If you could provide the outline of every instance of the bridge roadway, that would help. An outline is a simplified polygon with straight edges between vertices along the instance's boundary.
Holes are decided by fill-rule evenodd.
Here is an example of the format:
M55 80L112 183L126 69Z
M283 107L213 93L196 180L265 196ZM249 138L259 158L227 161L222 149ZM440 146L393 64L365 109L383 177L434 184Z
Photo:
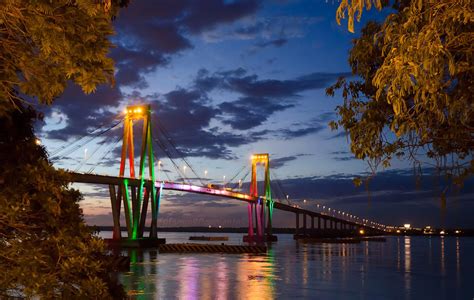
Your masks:
M304 209L294 206L275 201L274 208L284 211L291 212L296 214L296 230L301 229L306 229L306 215L311 218L312 227L314 230L314 218L318 218L318 228L321 228L320 220L324 220L324 228L327 229L327 225L326 221L330 221L330 226L339 224L346 226L350 228L364 228L385 231L384 225L374 225L369 222L365 223L339 218L333 216ZM166 190L170 190L195 193L223 197L248 202L253 202L259 198L246 194L227 190L204 187L183 183L179 183L166 181L156 181L155 184L156 189L161 187ZM87 174L72 172L68 172L71 177L70 181L77 183L102 184L107 185L118 185L122 184L124 180L127 180L129 186L140 186L141 179L93 174ZM303 227L299 229L299 215L303 215ZM145 180L144 186L150 187L152 183L151 180Z

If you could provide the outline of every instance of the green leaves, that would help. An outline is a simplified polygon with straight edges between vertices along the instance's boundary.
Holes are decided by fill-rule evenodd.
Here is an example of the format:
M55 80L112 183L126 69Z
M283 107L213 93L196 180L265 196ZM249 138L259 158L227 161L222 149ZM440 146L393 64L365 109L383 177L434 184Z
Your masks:
M17 108L6 101L6 113L0 116L0 175L0 247L0 270L8 270L0 273L0 298L8 298L17 294L27 298L42 298L46 299L67 298L89 299L94 298L109 299L111 294L121 290L121 286L113 285L106 271L109 260L104 256L105 248L103 242L94 236L85 224L78 202L82 199L79 192L69 188L68 176L62 171L56 171L48 161L44 149L36 144L32 126L36 114L31 108L27 108L17 101Z
M336 20L339 26L341 23L341 19L345 19L346 11L348 16L348 31L354 33L354 18L357 18L358 23L360 21L364 7L368 10L370 10L373 3L377 9L381 11L382 5L382 0L350 0L350 4L348 0L342 0L336 12Z
M348 82L342 79L326 90L328 95L334 95L335 90L340 89L345 103L337 108L340 118L336 126L333 122L331 128L343 127L349 134L351 145L351 150L357 158L366 159L373 172L379 167L389 167L392 157L405 158L417 165L424 155L434 160L439 169L446 174L452 175L454 184L474 173L472 165L474 148L474 121L473 88L474 34L472 30L474 19L474 6L470 0L460 0L420 1L395 1L398 12L388 16L383 24L369 22L362 30L360 38L355 39L350 53L349 60L353 73L361 79ZM360 1L342 1L338 10L336 20L352 9L360 9Z
M4 0L0 12L0 22L2 26L2 34L0 38L0 52L3 58L0 62L0 68L4 71L0 85L0 100L11 101L15 98L11 91L18 89L21 93L38 98L40 102L49 104L65 90L67 80L71 80L82 87L85 94L95 91L97 85L105 83L113 84L114 66L113 61L107 57L112 44L108 38L114 33L111 20L115 11L110 8L111 1L103 1L103 6L96 1L88 0L67 1L67 0L50 1Z

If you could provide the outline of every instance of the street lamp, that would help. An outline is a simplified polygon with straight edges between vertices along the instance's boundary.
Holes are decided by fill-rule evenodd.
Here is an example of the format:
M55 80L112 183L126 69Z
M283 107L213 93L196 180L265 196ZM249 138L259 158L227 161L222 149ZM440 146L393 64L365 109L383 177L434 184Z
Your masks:
M225 184L226 184L225 180L226 176L224 174L223 177L223 185L225 189Z
M204 174L204 175L207 180L207 177L208 171L206 170L205 169Z

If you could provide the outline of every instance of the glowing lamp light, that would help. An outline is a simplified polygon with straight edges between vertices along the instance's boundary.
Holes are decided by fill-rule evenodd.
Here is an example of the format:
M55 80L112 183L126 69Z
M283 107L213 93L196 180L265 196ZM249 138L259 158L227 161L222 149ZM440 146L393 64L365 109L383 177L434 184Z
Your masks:
M41 146L41 140L39 139L35 139L35 144L39 146L40 144Z
M455 230L456 235L457 234L460 234L462 232L459 230Z
M359 234L363 235L365 232L363 229L360 229L359 232Z
M396 233L400 233L400 230L396 230Z
M411 224L404 224L403 227L408 230L409 229L411 228Z

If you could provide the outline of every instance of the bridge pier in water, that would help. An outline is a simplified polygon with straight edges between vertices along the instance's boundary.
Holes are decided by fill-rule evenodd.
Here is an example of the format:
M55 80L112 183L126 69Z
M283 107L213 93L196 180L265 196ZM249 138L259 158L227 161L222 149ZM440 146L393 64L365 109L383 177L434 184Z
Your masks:
M375 235L383 233L382 231L363 224L359 224L346 220L337 218L333 216L325 215L316 212L301 210L296 208L292 211L295 213L295 232L294 237L295 239L312 237L321 238L327 237L331 238L356 236L365 235ZM310 218L310 226L308 226L308 218Z
M112 242L114 244L136 245L140 247L156 245L165 242L164 239L158 239L157 232L157 222L162 188L161 186L158 192L155 186L154 158L152 146L151 109L149 104L145 106L127 106L125 113L124 128L119 175L123 179L119 185L109 185L113 219L114 226ZM143 120L143 127L139 167L138 178L135 177L135 165L133 123L137 120ZM127 231L127 237L123 238L121 233L120 224L121 206L122 202L124 212ZM151 206L151 222L149 228L149 236L144 238L144 233L146 226L146 219L148 210L148 206ZM125 169L127 156L129 161L129 168L130 178L125 178ZM145 163L148 162L148 180L145 179Z
M250 186L250 195L256 198L256 202L249 202L248 207L248 234L242 238L244 242L255 243L253 242L260 243L268 241L276 241L277 237L272 234L272 222L274 202L272 201L270 182L269 159L268 153L263 154L257 154L252 156L252 170ZM263 164L265 169L264 178L264 182L265 196L258 196L257 177L256 169L258 164ZM254 229L254 223L255 225L255 232Z

